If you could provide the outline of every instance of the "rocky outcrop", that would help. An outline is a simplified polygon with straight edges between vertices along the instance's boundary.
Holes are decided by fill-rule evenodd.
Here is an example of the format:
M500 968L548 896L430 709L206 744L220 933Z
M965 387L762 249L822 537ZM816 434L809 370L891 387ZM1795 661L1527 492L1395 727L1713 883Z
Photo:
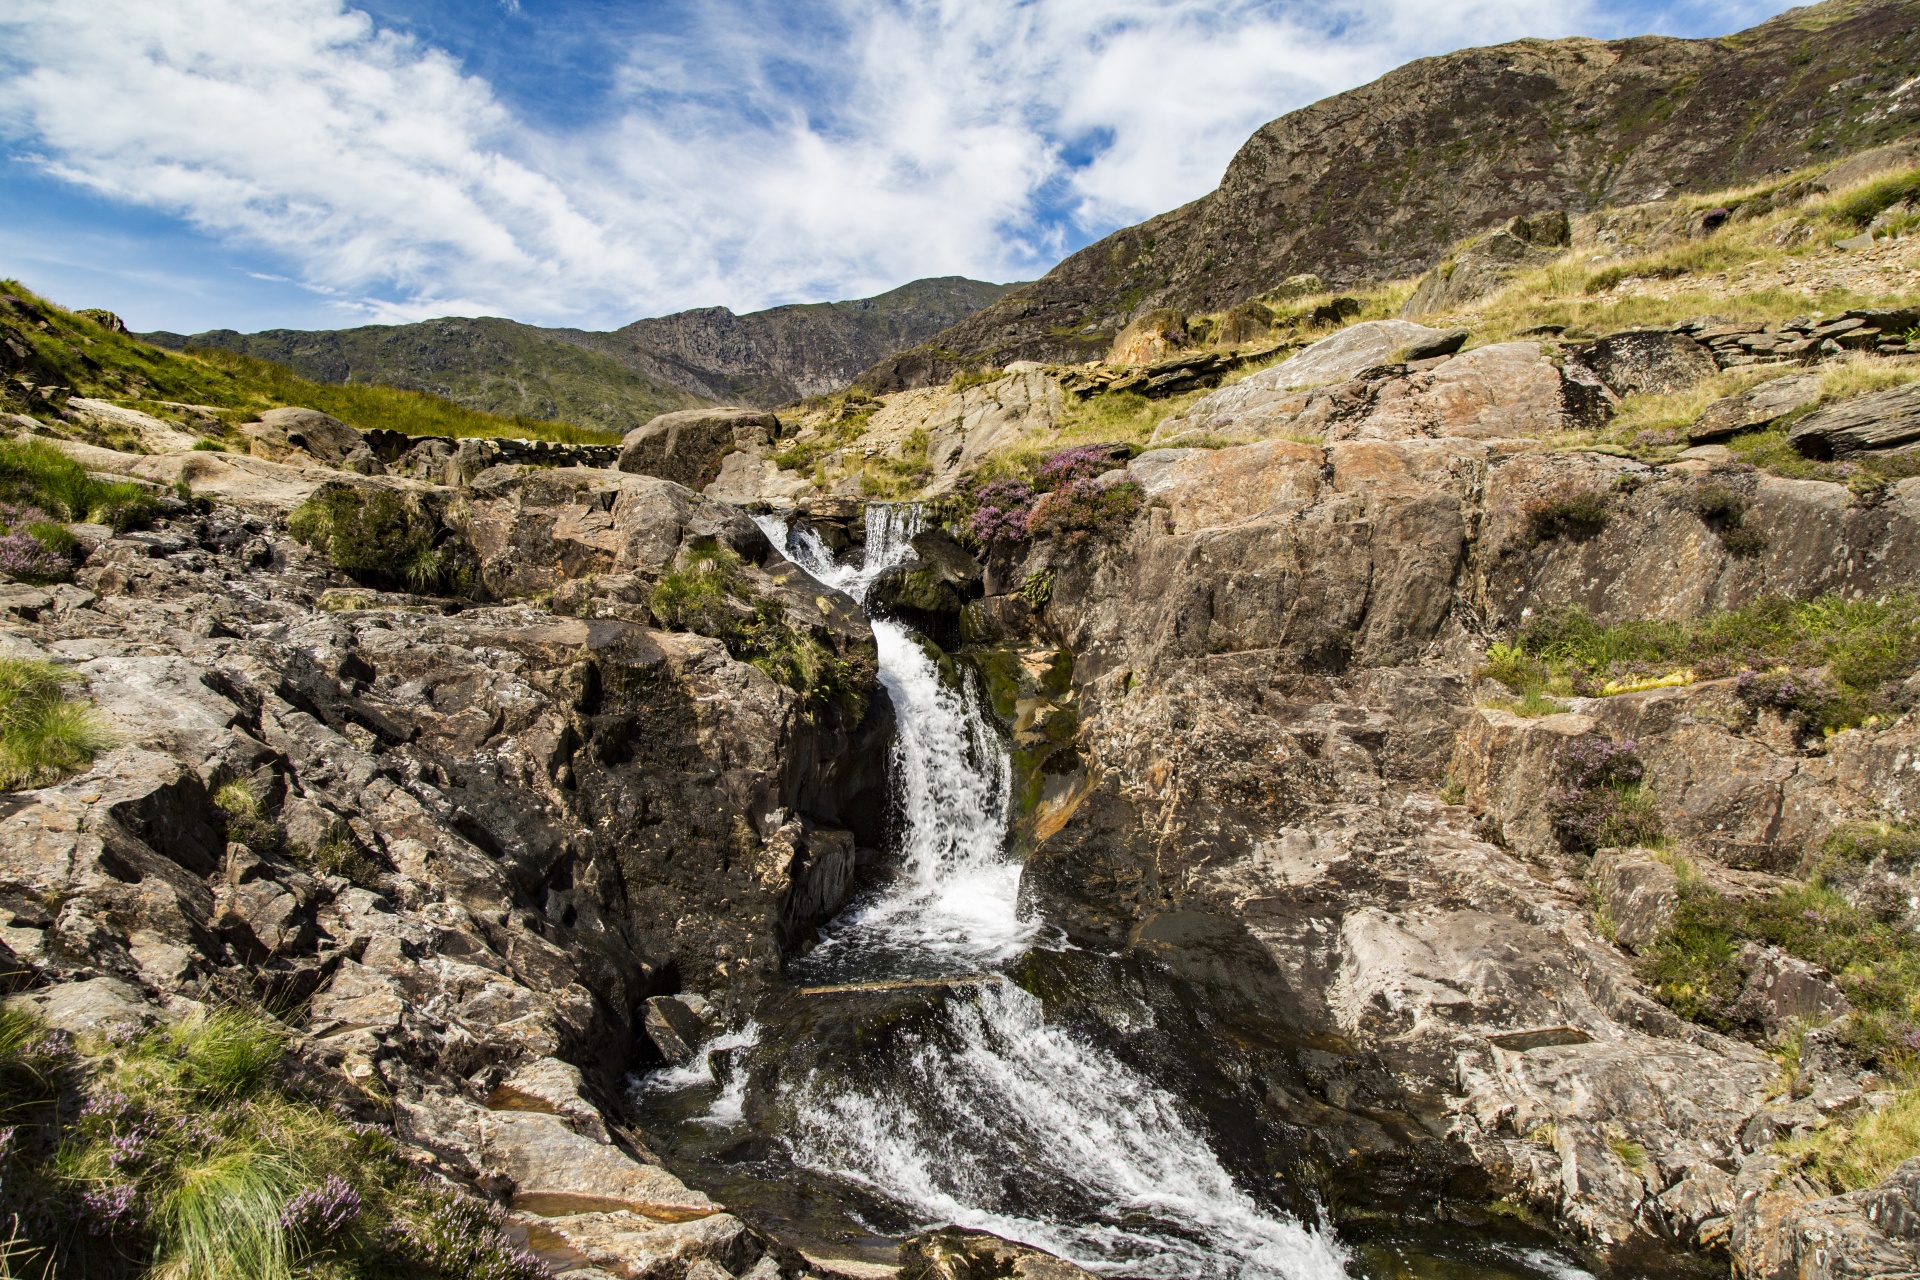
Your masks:
M360 1121L381 1126L421 1166L503 1198L532 1248L554 1265L631 1275L747 1274L772 1244L666 1170L624 1124L618 1082L653 1051L643 1028L650 996L706 992L721 1011L746 1007L779 974L783 956L847 897L856 828L874 839L883 816L883 728L778 682L704 634L659 630L645 591L688 547L730 546L748 589L807 612L789 622L871 670L871 636L853 602L789 582L751 520L662 479L585 470L496 467L454 503L423 490L423 510L450 512L478 558L482 598L576 586L564 616L543 607L387 594L358 588L283 533L288 503L341 473L222 457L237 476L274 467L285 487L253 494L253 512L222 503L141 534L103 534L78 579L4 619L9 656L53 655L85 679L117 745L77 778L11 797L0 819L0 899L13 903L0 937L33 978L24 1000L59 1028L177 1016L225 999L303 1010L294 1053Z
M1420 372L1375 370L1302 396L1351 397L1361 409L1325 419L1325 440L1272 439L1226 448L1150 450L1127 465L1149 505L1119 543L1042 544L987 573L987 598L967 607L973 638L1036 669L1062 647L1071 655L1071 689L1019 704L1072 709L1065 740L1045 744L1021 783L1029 903L1083 946L1129 955L1232 1030L1195 1036L1222 1079L1263 1078L1267 1094L1193 1104L1238 1109L1279 1143L1314 1105L1329 1146L1327 1196L1521 1203L1550 1216L1597 1261L1621 1267L1642 1251L1676 1247L1739 1259L1753 1276L1826 1240L1815 1275L1914 1270L1912 1242L1885 1232L1856 1200L1770 1179L1772 1141L1823 1114L1773 1097L1776 1063L1750 1044L1684 1021L1643 991L1626 950L1651 943L1675 906L1675 873L1644 851L1568 854L1546 809L1564 743L1597 735L1636 744L1662 828L1677 848L1733 891L1802 868L1804 853L1849 819L1911 812L1909 724L1800 739L1741 700L1727 679L1572 701L1564 714L1528 718L1475 704L1474 678L1486 640L1538 612L1576 603L1601 620L1694 617L1770 594L1876 594L1919 586L1920 481L1899 481L1868 501L1833 483L1785 480L1686 459L1663 469L1602 454L1560 453L1512 432L1554 421L1534 408L1502 425L1437 394L1432 377L1481 356L1543 378L1565 376L1536 344L1498 344ZM1739 1007L1755 1038L1844 1010L1830 977L1781 953L1755 952ZM1527 530L1527 503L1567 491L1602 493L1607 516L1589 536L1539 539ZM1690 494L1703 482L1738 488L1764 546L1736 555L1696 512ZM1677 345L1682 369L1707 357L1660 334L1651 357L1600 363L1618 381L1654 376ZM1817 1087L1862 1106L1853 1068L1836 1065ZM1299 1035L1327 1048L1324 1060L1280 1047ZM1041 577L1050 588L1040 604L1017 589ZM1462 803L1437 798L1444 778Z
M1115 233L916 349L891 358L862 375L862 384L881 391L943 381L959 368L1024 359L1077 363L1100 357L1128 321L1162 306L1190 313L1223 310L1307 271L1333 285L1407 277L1430 269L1462 238L1539 209L1585 212L1723 187L1900 136L1911 130L1920 100L1891 93L1907 80L1917 41L1911 0L1828 1L1720 40L1526 41L1421 60L1265 125L1239 150L1215 192L1173 211Z
M616 462L620 471L657 476L696 490L703 489L719 475L724 456L737 450L770 445L779 432L779 421L769 412L738 409L696 409L661 415L625 436Z
M1286 436L1323 439L1508 438L1599 426L1610 392L1595 373L1538 342L1500 343L1451 356L1445 353L1409 362L1407 352L1446 336L1457 349L1464 334L1449 335L1401 320L1358 324L1309 347L1288 360L1204 397L1155 429L1154 445L1227 441L1246 442Z
M1422 279L1400 313L1406 320L1453 310L1494 293L1525 268L1551 262L1570 243L1570 225L1564 213L1552 212L1510 218L1502 227L1468 242Z

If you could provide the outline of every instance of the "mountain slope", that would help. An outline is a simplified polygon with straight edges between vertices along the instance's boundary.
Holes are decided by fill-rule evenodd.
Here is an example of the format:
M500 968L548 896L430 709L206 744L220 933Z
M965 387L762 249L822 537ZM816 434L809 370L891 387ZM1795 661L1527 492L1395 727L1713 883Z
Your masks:
M1458 239L1518 213L1551 209L1579 212L1730 185L1902 136L1920 123L1920 88L1908 80L1920 59L1920 0L1831 0L1722 39L1528 40L1416 61L1374 82L1291 113L1264 126L1241 148L1214 193L1080 250L1039 280L960 322L920 348L889 358L861 377L862 384L880 390L938 382L960 367L1022 359L1079 362L1102 355L1121 326L1154 307L1218 310L1269 291L1290 275L1310 272L1336 285L1407 276L1431 267Z
M253 334L219 330L188 336L160 333L143 336L176 349L223 349L280 363L319 383L371 383L429 392L484 412L568 421L623 432L660 413L713 401L769 406L844 387L860 371L888 354L923 341L1015 287L951 277L917 281L877 297L846 302L794 305L739 316L719 306L636 322L614 332L542 328L499 318L451 318L332 331L274 330Z

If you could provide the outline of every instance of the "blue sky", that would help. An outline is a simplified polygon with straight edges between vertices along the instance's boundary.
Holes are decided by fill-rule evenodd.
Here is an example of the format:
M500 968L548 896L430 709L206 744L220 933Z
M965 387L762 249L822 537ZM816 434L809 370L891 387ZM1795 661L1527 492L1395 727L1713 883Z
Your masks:
M109 306L139 329L326 327L478 313L598 328L702 304L749 310L780 303L864 296L925 275L1028 279L1106 232L1203 195L1260 123L1417 57L1526 36L1722 35L1789 8L1778 0L1607 3L1597 0L388 0L0 0L0 270L68 306Z

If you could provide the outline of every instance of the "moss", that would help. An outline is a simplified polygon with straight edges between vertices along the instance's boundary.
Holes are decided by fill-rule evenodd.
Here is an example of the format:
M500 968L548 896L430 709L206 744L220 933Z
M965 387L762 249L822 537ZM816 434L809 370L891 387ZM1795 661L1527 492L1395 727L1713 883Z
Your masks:
M810 707L837 707L848 725L864 719L873 673L865 664L843 657L820 638L792 625L779 601L757 595L743 573L738 555L716 542L693 548L678 564L661 575L648 601L653 614L665 627L695 631L721 640L733 656L749 663L800 694Z

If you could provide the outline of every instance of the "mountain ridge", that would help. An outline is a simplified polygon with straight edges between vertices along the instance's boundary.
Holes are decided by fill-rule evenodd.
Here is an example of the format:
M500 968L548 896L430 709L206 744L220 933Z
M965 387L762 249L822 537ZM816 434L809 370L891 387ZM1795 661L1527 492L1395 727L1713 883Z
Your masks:
M954 276L915 281L873 297L836 302L792 304L740 315L720 306L643 319L613 331L539 327L501 317L443 317L401 325L371 325L339 330L270 330L249 334L223 329L188 335L159 331L138 336L174 350L221 349L272 361L314 381L334 384L371 383L428 392L483 412L562 420L622 432L664 412L716 402L768 407L845 387L858 373L888 353L925 340L1013 287Z
M1727 186L1898 138L1920 125L1920 91L1908 80L1920 53L1920 4L1913 0L1829 0L1720 39L1524 40L1418 60L1362 86L1284 115L1257 130L1236 155L1215 192L1104 238L918 347L884 358L859 383L877 392L942 381L956 371L1024 359L1069 363L1101 357L1125 323L1156 308L1216 311L1268 293L1293 274L1313 274L1336 286L1410 276L1434 266L1458 240L1519 214L1556 209L1572 214Z

